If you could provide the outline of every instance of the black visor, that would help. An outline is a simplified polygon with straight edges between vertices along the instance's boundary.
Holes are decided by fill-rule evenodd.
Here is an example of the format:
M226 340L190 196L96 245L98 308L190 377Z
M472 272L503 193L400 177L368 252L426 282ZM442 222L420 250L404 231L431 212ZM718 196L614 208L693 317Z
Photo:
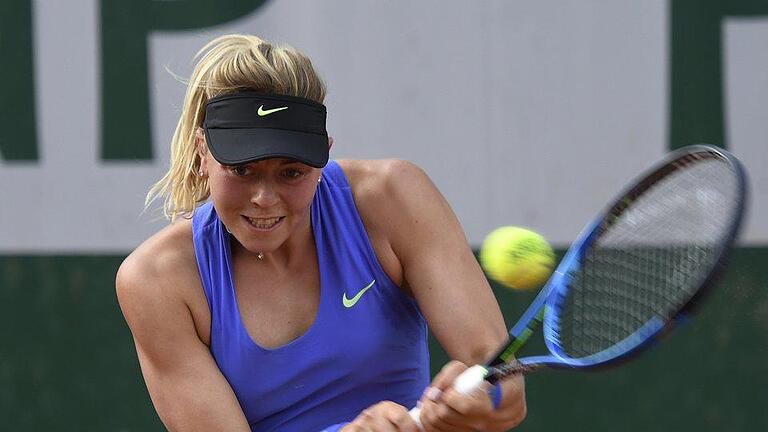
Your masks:
M319 168L326 166L329 156L328 138L325 126L326 118L326 109L324 105L305 98L280 95L267 95L254 92L244 92L211 98L207 103L204 127L207 144L214 158L220 163L226 165L238 165L270 158L282 157L295 159L308 165Z

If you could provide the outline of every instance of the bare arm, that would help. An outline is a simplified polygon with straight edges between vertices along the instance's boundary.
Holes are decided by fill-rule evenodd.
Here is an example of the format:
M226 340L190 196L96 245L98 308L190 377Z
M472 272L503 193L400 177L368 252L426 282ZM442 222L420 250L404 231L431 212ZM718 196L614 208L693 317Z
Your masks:
M356 192L355 197L369 232L373 231L372 237L385 239L396 257L402 273L401 281L416 299L433 332L450 357L468 363L484 361L506 338L506 330L500 310L484 275L468 244L461 227L451 208L424 172L410 162L394 160L390 161L370 161L374 166L369 170L378 172L360 176L371 180L364 180L375 185L359 185L367 190Z
M424 172L413 164L403 161L385 161L378 168L383 172L379 187L372 187L360 210L373 232L384 233L402 269L403 280L417 301L433 333L451 358L469 365L484 362L507 339L507 332L497 303L485 277L467 242L460 224L446 201ZM486 428L502 430L520 422L525 414L524 387L522 377L517 377L504 383L502 404L497 411L485 409Z
M182 270L184 265L177 267L175 271L164 271L177 259L160 257L151 258L141 250L137 250L123 264L118 273L116 283L118 299L124 315L133 335L143 375L156 410L166 427L172 431L250 431L247 421L230 386L220 372L208 348L198 336L189 307L185 303L178 288L179 284L201 283Z

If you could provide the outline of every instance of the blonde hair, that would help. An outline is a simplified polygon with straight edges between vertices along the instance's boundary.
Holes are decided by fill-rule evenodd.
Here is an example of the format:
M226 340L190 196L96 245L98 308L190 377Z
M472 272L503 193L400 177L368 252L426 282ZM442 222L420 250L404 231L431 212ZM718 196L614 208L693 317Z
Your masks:
M196 55L197 63L189 80L182 112L171 142L171 161L169 170L159 181L150 188L145 201L145 210L156 198L164 198L163 215L172 221L179 216L190 218L196 207L210 196L207 179L199 174L201 162L195 143L196 130L204 124L206 102L211 98L224 94L246 91L297 96L323 103L326 91L325 86L307 57L297 50L288 46L277 46L253 35L234 35L221 36L209 42Z

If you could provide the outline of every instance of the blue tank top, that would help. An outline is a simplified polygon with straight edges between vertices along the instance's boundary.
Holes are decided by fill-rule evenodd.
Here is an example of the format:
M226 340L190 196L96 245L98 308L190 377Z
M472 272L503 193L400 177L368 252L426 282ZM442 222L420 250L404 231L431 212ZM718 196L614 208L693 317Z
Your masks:
M210 202L199 207L193 216L193 240L199 271L211 314L210 351L234 392L253 431L318 431L329 425L351 420L365 408L382 400L391 400L407 407L413 406L429 382L427 335L426 324L414 300L401 292L380 266L355 205L351 189L340 166L332 160L326 167L311 206L311 221L317 250L320 278L320 303L315 321L305 334L281 347L267 349L258 345L249 335L241 319L233 283L230 238ZM371 283L371 287L364 292L350 308L342 298L352 300Z

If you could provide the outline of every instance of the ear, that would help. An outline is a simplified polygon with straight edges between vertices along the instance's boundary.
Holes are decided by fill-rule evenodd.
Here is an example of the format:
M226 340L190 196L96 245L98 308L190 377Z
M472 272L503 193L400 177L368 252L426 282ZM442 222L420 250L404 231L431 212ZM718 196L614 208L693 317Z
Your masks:
M195 132L195 141L196 151L200 160L200 170L204 173L208 174L207 157L208 153L208 149L203 129L198 127Z
M328 144L329 152L331 148L332 148L334 140L332 136L329 135L328 138Z

